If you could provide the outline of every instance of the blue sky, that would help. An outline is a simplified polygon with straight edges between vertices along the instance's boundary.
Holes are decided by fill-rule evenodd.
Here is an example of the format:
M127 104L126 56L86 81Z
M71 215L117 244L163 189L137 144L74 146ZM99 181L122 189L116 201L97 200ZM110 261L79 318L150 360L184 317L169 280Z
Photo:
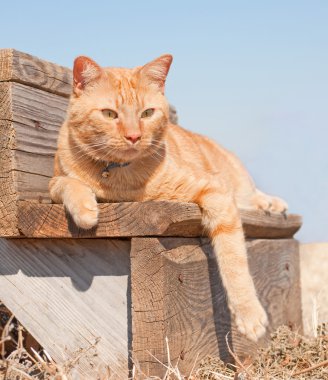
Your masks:
M297 237L303 242L328 241L328 155L327 151L328 127L328 1L277 0L267 1L191 1L67 1L45 2L29 0L1 3L0 47L12 47L71 68L74 57L81 54L90 56L104 66L133 66L142 64L167 51L175 56L167 84L167 97L177 108L181 126L210 136L239 155L261 189L285 198L290 206L290 211L304 215L304 225Z

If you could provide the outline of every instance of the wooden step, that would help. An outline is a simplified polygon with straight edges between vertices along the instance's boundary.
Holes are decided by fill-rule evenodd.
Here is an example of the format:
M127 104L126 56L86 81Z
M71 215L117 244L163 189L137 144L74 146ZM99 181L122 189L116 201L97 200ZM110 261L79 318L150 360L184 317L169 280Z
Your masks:
M61 366L73 361L81 379L95 379L109 367L112 379L127 379L133 363L149 376L163 376L168 359L167 338L172 364L179 362L181 371L186 374L207 354L229 359L226 335L232 349L240 356L252 354L257 347L237 331L228 308L225 294L209 240L205 237L201 221L201 211L196 204L160 201L99 204L100 215L97 227L87 231L77 228L62 205L51 204L48 189L48 183L53 174L53 163L59 129L65 117L72 80L71 70L12 49L0 49L0 238L0 298L26 328ZM249 265L259 297L269 316L269 326L266 337L258 344L263 345L271 332L282 323L298 330L302 329L299 264L299 244L293 237L302 224L301 217L297 215L268 215L260 211L240 210L247 243Z

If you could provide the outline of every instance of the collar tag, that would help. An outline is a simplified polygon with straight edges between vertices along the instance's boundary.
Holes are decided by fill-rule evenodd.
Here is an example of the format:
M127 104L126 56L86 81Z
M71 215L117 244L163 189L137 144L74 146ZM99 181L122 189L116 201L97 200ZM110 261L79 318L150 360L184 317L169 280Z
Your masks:
M122 168L127 166L131 163L130 162L122 163L110 162L112 163L108 163L108 165L103 169L102 173L102 177L108 177L108 174L111 169L120 168Z

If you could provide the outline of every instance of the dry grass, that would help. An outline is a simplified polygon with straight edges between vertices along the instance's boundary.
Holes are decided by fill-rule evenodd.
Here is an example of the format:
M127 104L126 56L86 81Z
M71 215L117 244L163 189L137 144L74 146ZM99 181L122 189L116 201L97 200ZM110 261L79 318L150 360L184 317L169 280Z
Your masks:
M199 369L195 372L195 379L207 379L211 380L222 379L265 380L283 380L296 379L300 380L311 379L324 380L328 379L328 332L324 324L318 327L317 337L307 338L296 333L284 326L278 329L272 336L271 343L268 348L259 350L253 361L243 362L237 361L234 372L229 365L227 367L221 360L208 358L201 364Z
M173 365L170 360L169 344L167 340L167 364L162 364L167 371L162 378L145 376L136 362L133 369L132 378L136 380L222 380L226 379L237 380L286 380L294 379L303 380L307 379L328 380L328 330L324 324L318 327L316 337L308 338L291 331L286 327L279 328L272 336L270 346L265 349L260 349L253 360L242 361L232 353L236 361L234 365L224 363L218 358L205 358L197 368L193 368L190 374L182 374L179 370L179 363ZM68 361L61 365L56 364L48 353L43 350L39 353L32 349L31 354L24 346L23 327L18 324L14 335L11 330L14 328L12 316L7 322L2 332L0 343L1 354L0 365L0 380L11 380L35 379L44 380L76 380L80 378L75 368L80 359L96 351L96 343L85 350L80 350ZM112 377L109 369L105 367L98 374L98 380L110 380ZM9 341L15 344L15 349L6 354L6 346ZM17 333L17 340L12 337Z

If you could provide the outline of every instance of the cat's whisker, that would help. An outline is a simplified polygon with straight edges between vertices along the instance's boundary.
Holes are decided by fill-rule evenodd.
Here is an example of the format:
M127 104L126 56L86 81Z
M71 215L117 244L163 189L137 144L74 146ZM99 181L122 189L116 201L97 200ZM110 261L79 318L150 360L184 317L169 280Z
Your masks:
M162 163L164 161L165 157L158 155L157 152L154 152L151 154L147 156L155 160L159 163Z
M88 150L89 148L92 153L106 149L106 153L111 152L117 151L117 149L115 148L109 148L109 146L107 144L103 143L95 143L93 144L86 144L82 146L79 146L75 145L71 148L66 148L68 149L62 148L59 149L62 150L68 150L72 151L73 149L79 153L83 152L86 155L88 155Z
M159 151L160 150L156 149L151 150L150 148L150 152L152 152L158 156L159 158L164 159L167 157L167 153L164 154ZM175 158L173 154L171 157L174 157Z
M81 160L85 158L90 159L90 157L99 161L108 161L108 159L103 159L99 157L100 158L95 158L94 155L101 154L101 153L105 147L101 147L101 148L92 151L93 155L91 157L90 153L84 151L82 152L77 153L76 157L80 160ZM111 150L109 151L106 146L106 152L103 154L107 156L115 152L115 150ZM81 154L82 153L84 154Z
M147 156L150 157L160 163L164 161L163 160L162 158L152 154L152 155Z
M102 146L107 147L109 146L108 142L103 142L99 143L100 142L96 143L85 143L80 145L74 144L68 148L61 148L66 150L79 149L85 149L87 147L93 147Z
M75 146L77 147L69 148L64 148L60 147L59 149L62 151L72 151L74 150L76 152L81 152L79 151L86 152L87 148L86 150L86 147L81 147ZM97 147L98 147L98 146L94 146L90 148Z

